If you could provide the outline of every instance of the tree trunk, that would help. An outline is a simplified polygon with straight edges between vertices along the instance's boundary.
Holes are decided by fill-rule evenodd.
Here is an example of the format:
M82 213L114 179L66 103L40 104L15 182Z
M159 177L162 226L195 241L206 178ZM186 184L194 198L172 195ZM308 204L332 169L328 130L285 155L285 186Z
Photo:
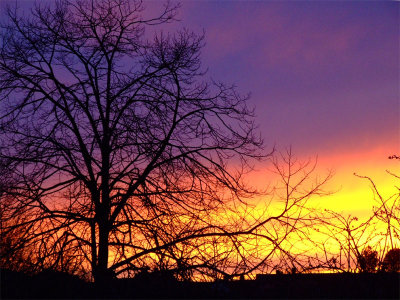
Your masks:
M109 229L106 220L100 220L99 225L99 241L98 248L97 263L96 270L94 270L94 278L95 282L101 284L106 283L112 278L111 274L108 269L108 262L109 252L108 245Z
M112 273L108 269L109 245L109 234L110 228L109 224L110 212L110 197L109 182L110 174L109 176L110 166L109 145L107 120L103 126L104 128L104 138L101 146L102 158L102 168L101 172L102 182L100 187L101 191L101 203L99 204L100 208L97 221L99 228L98 260L95 281L101 284L107 282L112 279Z

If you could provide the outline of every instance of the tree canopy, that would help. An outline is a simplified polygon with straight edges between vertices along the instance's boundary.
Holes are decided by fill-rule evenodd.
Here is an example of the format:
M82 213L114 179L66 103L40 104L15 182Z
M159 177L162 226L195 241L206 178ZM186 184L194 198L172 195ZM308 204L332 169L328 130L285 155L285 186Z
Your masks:
M59 1L48 6L37 3L29 16L20 15L13 6L7 10L8 19L2 24L0 44L0 75L1 135L0 156L3 170L11 175L7 191L8 203L2 200L4 211L3 222L8 229L22 228L26 233L26 245L31 244L38 256L38 262L51 266L60 265L90 266L94 277L105 278L108 274L141 269L150 258L166 265L172 259L177 269L210 268L216 263L208 260L209 245L203 238L230 236L233 231L227 226L221 227L215 221L216 211L226 209L223 204L235 199L240 200L248 191L241 182L241 175L248 167L248 159L262 158L262 142L256 132L252 112L246 105L247 96L241 96L233 86L207 79L200 60L204 37L185 30L173 34L157 32L152 39L147 38L144 29L173 21L178 7L168 2L157 16L144 18L142 1L109 0L105 1Z

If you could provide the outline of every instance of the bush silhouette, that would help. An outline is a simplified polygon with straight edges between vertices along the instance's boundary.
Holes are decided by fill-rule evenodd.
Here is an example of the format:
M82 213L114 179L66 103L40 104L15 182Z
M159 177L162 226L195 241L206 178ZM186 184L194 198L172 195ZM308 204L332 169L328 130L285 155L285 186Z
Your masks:
M383 271L388 272L400 272L400 249L398 248L394 248L387 252L383 261Z
M370 273L375 272L378 264L378 253L369 246L367 246L362 252L358 258L359 270L362 272L366 273Z

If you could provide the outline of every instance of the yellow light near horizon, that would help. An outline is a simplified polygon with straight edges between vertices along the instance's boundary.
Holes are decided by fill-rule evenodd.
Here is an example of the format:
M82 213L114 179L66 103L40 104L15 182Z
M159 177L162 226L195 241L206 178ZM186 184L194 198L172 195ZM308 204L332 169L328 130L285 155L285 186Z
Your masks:
M311 202L313 206L317 206L321 208L333 210L361 217L371 213L372 207L378 205L378 202L374 200L374 194L371 188L370 182L366 179L358 177L355 174L362 176L366 176L372 179L379 191L381 195L385 199L399 192L396 186L400 187L400 181L386 171L388 170L395 174L400 175L400 161L387 158L397 146L393 145L389 145L367 150L362 153L356 152L350 152L326 153L318 157L317 168L314 175L322 178L331 170L334 174L332 178L326 185L324 190L332 194L321 197L312 197ZM264 167L260 167L255 171L248 175L247 181L261 190L274 187L277 183L277 179L275 175L271 174L271 169L269 165ZM267 201L268 197L261 197L254 199L254 203ZM296 156L301 162L311 158L309 157Z
M359 177L354 174L368 177L373 181L381 196L385 199L399 192L397 187L400 183L398 179L388 173L387 170L396 174L400 174L400 161L388 159L390 147L378 147L362 153L345 153L337 155L327 156L320 160L322 166L331 167L335 169L335 175L327 187L333 190L337 189L337 191L320 203L325 207L339 212L341 211L361 217L371 213L373 206L379 205L378 201L374 200L374 194L371 183L368 179Z
M313 177L323 178L332 170L334 175L323 190L333 193L322 196L312 196L307 203L308 207L319 208L322 213L325 209L333 211L346 218L350 215L358 218L353 224L360 225L374 214L374 207L380 206L381 202L372 189L371 181L361 176L369 177L373 182L382 198L386 200L395 195L399 195L400 180L390 174L386 170L400 176L400 161L387 159L389 155L400 152L391 150L397 148L393 146L377 147L361 153L352 152L326 153L318 158L318 163ZM320 245L326 239L329 253L338 254L341 248L341 244L347 237L339 235L330 237L324 233L324 228L317 225L311 229L307 240L294 236L289 237L290 241L284 241L292 244L291 251L296 254L306 251L308 255L324 255L323 250L312 246L313 241ZM368 244L379 251L379 255L383 255L388 249L383 238L387 229L387 224L374 219L374 226L368 226L364 233L357 232L358 245L360 253ZM248 175L247 181L261 190L269 188L271 190L279 184L279 178L271 172L270 166L265 166ZM271 200L271 195L259 196L251 202L258 205L253 211L253 215L261 215L266 208L269 215L277 214L280 206L276 199ZM309 157L294 156L300 161L307 161ZM397 239L393 242L396 248L400 243ZM394 197L388 202L392 203L396 198Z

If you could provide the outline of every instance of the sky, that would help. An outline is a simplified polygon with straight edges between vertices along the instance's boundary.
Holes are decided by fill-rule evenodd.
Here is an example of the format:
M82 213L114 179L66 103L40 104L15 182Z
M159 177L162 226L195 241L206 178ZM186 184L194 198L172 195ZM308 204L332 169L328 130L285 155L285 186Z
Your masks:
M361 1L349 2L335 1L287 2L265 1L191 1L182 3L181 19L185 26L196 31L204 30L206 34L206 46L203 52L204 64L209 66L209 76L237 84L239 90L253 94L250 103L255 106L259 123L267 144L291 144L302 152L311 153L357 151L387 144L398 147L387 150L399 150L399 89L399 4L395 2L373 2Z
M367 181L354 176L353 172L373 178L383 194L387 196L395 192L395 181L385 170L400 173L400 161L387 159L390 154L400 154L399 64L400 2L386 1L197 1L181 1L181 8L177 16L182 21L163 28L166 32L183 26L198 33L205 32L205 46L202 52L203 65L208 68L208 77L236 85L243 94L252 93L248 104L255 108L257 124L265 142L266 151L276 146L278 150L291 146L296 156L303 160L318 156L319 172L335 171L335 175L327 188L336 192L322 203L325 207L352 213L368 213L373 203L373 197ZM267 166L259 165L252 175L259 188L268 184ZM158 1L144 2L152 12L164 2ZM29 7L33 1L20 1L22 7Z
M203 64L209 67L208 75L213 78L237 85L239 91L252 94L249 104L255 108L258 124L267 148L275 145L280 149L291 146L296 156L302 159L317 156L320 173L332 168L335 174L327 188L337 192L323 201L325 207L356 214L369 212L374 201L368 182L353 175L353 173L372 177L384 196L388 196L395 192L395 181L385 170L400 173L400 161L387 159L390 154L400 153L399 64L399 2L380 1L184 1L179 15L182 25L196 32L205 32L206 45L203 51ZM253 176L259 184L263 185L265 169L260 165Z

